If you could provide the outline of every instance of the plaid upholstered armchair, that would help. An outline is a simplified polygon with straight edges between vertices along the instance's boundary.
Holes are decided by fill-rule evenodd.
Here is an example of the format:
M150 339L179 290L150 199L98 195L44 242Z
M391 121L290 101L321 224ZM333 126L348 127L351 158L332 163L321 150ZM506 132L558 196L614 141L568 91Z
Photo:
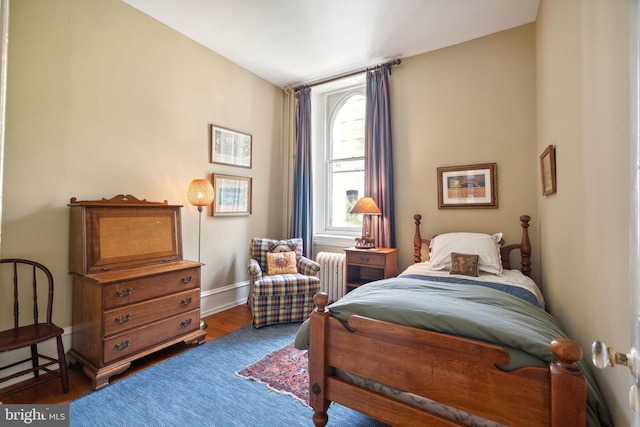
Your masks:
M247 264L247 268L250 278L250 288L247 302L252 312L252 323L255 328L273 324L303 321L309 316L314 307L312 298L320 289L320 280L317 276L321 265L301 255L303 242L301 238L278 240L263 238L253 238L250 244L250 258Z

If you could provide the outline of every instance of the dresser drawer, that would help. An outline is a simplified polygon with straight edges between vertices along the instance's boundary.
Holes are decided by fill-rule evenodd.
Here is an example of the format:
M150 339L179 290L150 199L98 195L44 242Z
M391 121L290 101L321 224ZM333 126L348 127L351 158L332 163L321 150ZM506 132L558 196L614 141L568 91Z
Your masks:
M386 263L386 259L385 254L381 253L369 252L364 252L360 253L356 252L347 252L347 256L346 260L347 264L367 266L385 267Z
M127 356L189 332L194 331L200 328L200 310L196 309L189 312L184 313L134 329L113 336L104 340L104 362L108 363L120 358Z
M199 307L200 299L200 293L199 289L192 290L170 295L164 297L113 309L104 313L104 334L107 336L140 326L146 323L152 322L172 315L188 311Z
M154 298L186 290L191 290L200 286L200 268L191 268L168 273L130 280L126 280L115 283L109 284L104 287L105 310Z

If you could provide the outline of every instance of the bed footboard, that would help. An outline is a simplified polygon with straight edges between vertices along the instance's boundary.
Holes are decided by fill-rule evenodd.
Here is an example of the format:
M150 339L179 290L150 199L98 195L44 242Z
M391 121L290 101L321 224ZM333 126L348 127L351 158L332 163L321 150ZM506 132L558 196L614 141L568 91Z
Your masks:
M349 320L350 331L326 309L328 298L326 294L320 293L313 298L317 307L311 315L309 356L310 404L314 411L313 419L315 426L325 426L328 420L327 412L330 402L336 402L384 422L395 425L419 425L456 426L460 424L439 415L342 380L333 374L335 368L421 396L506 425L567 427L586 425L586 387L583 374L574 363L583 356L578 344L559 338L551 343L551 349L558 358L547 367L526 367L507 372L495 367L509 362L509 354L501 347L457 337L359 316L352 316Z

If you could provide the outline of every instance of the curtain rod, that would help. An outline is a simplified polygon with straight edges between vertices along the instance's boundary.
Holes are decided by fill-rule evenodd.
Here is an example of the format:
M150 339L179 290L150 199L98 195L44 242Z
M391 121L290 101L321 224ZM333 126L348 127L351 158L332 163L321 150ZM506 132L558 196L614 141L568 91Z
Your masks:
M375 70L386 67L390 68L390 75L391 73L391 67L397 65L401 63L401 59L394 59L396 60L389 61L385 63L363 69L345 74L314 82L298 86L293 88L294 92L302 89L310 87L335 81L344 78L349 77L360 74L366 72Z

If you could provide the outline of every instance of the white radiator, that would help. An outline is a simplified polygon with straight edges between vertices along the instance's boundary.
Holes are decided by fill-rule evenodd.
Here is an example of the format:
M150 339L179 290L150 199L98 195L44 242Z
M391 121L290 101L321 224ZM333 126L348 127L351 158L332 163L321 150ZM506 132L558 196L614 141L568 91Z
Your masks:
M321 284L321 291L327 293L328 295L329 302L333 302L339 299L344 295L345 285L345 259L346 257L344 253L320 252L317 255L317 261L320 265L320 269L319 276Z

